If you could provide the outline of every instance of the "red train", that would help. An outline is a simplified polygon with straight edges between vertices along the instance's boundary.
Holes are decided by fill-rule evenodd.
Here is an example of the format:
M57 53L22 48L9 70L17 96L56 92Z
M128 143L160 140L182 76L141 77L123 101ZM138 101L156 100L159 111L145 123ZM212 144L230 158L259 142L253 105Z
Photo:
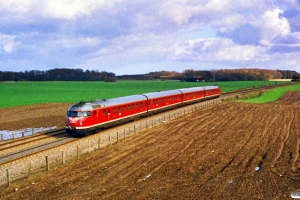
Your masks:
M86 135L97 132L102 129L130 121L135 119L166 110L209 99L219 97L220 93L220 88L217 86L207 86L203 87L197 87L172 90L155 92L136 95L115 98L104 100L98 100L91 102L80 102L69 107L66 117L66 131L70 136L82 135Z

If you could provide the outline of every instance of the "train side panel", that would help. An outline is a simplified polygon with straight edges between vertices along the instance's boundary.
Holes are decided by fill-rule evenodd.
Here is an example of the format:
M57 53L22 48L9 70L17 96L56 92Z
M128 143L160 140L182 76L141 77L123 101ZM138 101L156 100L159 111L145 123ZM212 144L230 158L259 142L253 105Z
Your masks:
M196 88L192 88L180 89L181 93L182 92L183 97L182 97L184 105L189 104L190 104L201 101L202 100L205 98L205 92L204 88L200 87L194 87Z
M205 88L204 86L205 92L205 99L210 99L214 98L219 97L221 92L219 87L217 86L206 86Z
M165 110L181 106L182 100L182 93L178 90L168 90L170 91L165 91L150 93L148 93L142 94L147 97L148 103L148 114L152 114L164 111Z

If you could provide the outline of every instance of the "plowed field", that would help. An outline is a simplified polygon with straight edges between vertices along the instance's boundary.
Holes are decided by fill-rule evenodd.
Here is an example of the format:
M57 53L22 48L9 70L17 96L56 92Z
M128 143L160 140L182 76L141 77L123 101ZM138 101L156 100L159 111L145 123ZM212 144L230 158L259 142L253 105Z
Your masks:
M64 166L22 183L17 183L0 191L1 199L290 199L291 192L300 190L300 161L299 157L300 127L300 92L288 92L277 102L260 105L228 102L187 115L127 139L117 144L101 149ZM18 191L13 190L18 187Z

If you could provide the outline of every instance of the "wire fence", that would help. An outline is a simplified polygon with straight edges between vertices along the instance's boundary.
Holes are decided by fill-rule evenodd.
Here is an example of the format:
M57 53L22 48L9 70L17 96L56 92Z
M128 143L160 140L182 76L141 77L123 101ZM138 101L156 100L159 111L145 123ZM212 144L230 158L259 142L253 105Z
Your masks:
M0 141L8 140L18 138L20 138L32 135L39 133L44 133L44 132L57 129L57 126L51 126L53 127L48 127L32 128L28 128L17 130L10 131L6 130L0 130Z
M167 123L172 120L190 113L221 103L223 99L219 98L187 106L156 115L137 121L126 124L113 129L108 130L73 141L61 146L56 147L33 154L4 164L0 164L0 185L10 185L11 182L18 179L22 179L30 177L32 174L51 170L51 169L65 164L66 163L79 158L82 156L91 152L118 142L131 136L137 134L159 125Z

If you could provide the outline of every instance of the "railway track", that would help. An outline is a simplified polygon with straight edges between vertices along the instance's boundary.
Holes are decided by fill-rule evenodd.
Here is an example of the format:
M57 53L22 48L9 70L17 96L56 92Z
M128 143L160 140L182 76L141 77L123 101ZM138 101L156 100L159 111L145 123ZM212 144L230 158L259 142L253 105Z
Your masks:
M0 148L0 164L4 163L8 161L14 160L24 156L44 150L51 147L59 145L68 141L72 140L72 138L68 138L66 134L65 129L58 129L58 130L47 132L43 134L38 134L21 138L6 141L1 143Z
M63 145L70 142L74 140L81 139L79 138L69 138L66 133L64 128L58 130L52 131L47 133L34 135L16 139L10 140L6 142L0 142L0 165L9 162L34 154L47 149ZM279 87L279 85L272 85L268 86L253 88L251 88L235 91L223 93L221 94L220 98L227 98L230 96L243 94L258 91L266 91L275 87Z
M5 140L1 141L0 145L0 154L1 156L1 151L5 150L6 146L7 148L16 146L20 145L24 143L28 143L32 141L37 141L44 138L50 137L54 137L59 135L66 130L62 129L58 129L60 130L53 130L48 132L35 134L33 135L23 137L7 140Z

